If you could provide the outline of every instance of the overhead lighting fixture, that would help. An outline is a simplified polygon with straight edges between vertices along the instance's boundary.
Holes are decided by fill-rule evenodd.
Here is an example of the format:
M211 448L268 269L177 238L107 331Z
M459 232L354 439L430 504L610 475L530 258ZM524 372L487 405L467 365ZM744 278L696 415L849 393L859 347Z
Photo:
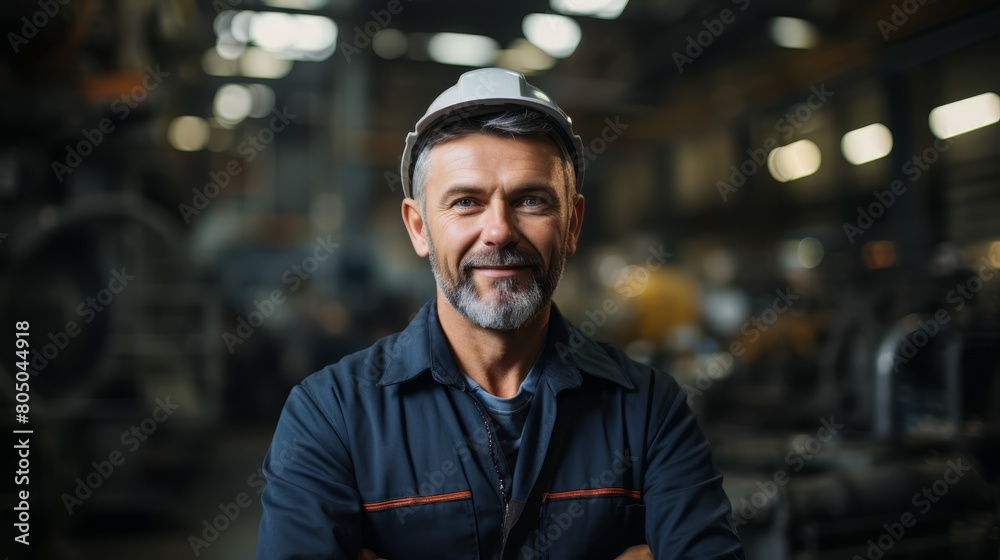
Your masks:
M206 120L197 116L180 116L173 119L169 124L167 130L168 141L173 148L180 151L198 151L204 149L208 142L210 134L210 127Z
M628 0L550 0L550 7L555 11L569 15L573 15L588 16L603 19L614 19L619 17L627 5Z
M990 261L994 267L1000 267L1000 241L993 241L988 247L987 251L987 255Z
M237 61L235 60L222 58L214 47L206 50L201 59L202 70L208 75L229 77L238 75L239 71Z
M782 265L787 270L804 269L811 269L816 267L822 262L824 255L824 248L822 243L817 239L813 237L807 237L797 240L790 240L786 241L782 244L780 252Z
M270 86L263 84L248 84L247 87L250 91L252 100L249 116L256 118L261 118L270 115L275 106L276 94Z
M298 28L295 15L279 12L258 12L253 14L250 21L249 32L250 39L257 45L266 50L273 52L279 52L292 46L296 39Z
M220 12L214 21L214 28L217 35L216 45L215 49L220 58L227 60L236 60L243 52L246 47L246 42L236 39L231 32L232 22L237 12L231 11Z
M251 43L281 58L291 60L320 61L329 58L335 50L338 31L336 23L328 17L306 14L296 14L272 11L257 12L253 11L229 11L221 12L213 23L218 36L216 50L220 57L231 61L239 58Z
M428 44L428 54L433 61L445 64L480 67L489 65L497 58L499 46L495 40L487 36L453 33L437 33L430 38Z
M787 182L799 179L813 174L819 169L821 161L821 154L819 148L813 141L803 139L786 146L776 148L769 153L767 162L769 171L773 178L780 182Z
M258 47L248 47L238 60L240 72L245 77L261 79L280 79L287 75L292 69L294 62Z
M405 35L397 29L385 28L376 33L372 39L372 47L374 52L380 57L384 59L395 59L400 57L406 53L408 46L408 41Z
M818 42L819 34L814 24L804 19L785 17L775 17L770 20L769 29L771 38L775 44L785 48L804 49L813 48Z
M230 10L226 10L219 13L213 20L213 28L217 36L221 36L230 34L231 23L233 18L237 12Z
M842 137L841 148L846 159L853 165L861 165L887 156L892 151L893 141L891 131L884 125L880 123L876 123L848 132Z
M334 21L326 17L306 15L297 15L297 21L296 38L292 45L292 51L301 53L308 58L314 53L320 54L325 52L327 57L332 54L338 34L338 30Z
M245 44L250 42L250 28L255 12L251 11L239 11L229 21L228 32L234 39Z
M822 262L824 255L824 248L821 242L815 238L811 237L806 237L797 243L796 252L798 263L803 267L809 269L815 268Z
M253 93L248 87L240 84L225 84L218 89L214 99L213 110L217 119L224 124L235 125L246 119L250 114L253 108Z
M565 16L553 14L540 14L536 13L525 16L522 22L522 30L526 38L533 44L549 55L556 58L565 58L571 55L576 49L581 39L581 31L579 25L572 19Z
M993 92L988 92L982 94L935 108L929 113L929 125L935 136L941 139L954 137L995 123L1000 122L1000 96Z
M327 6L329 2L328 0L263 0L264 4L271 7L299 10L318 10Z
M246 44L225 39L223 37L219 37L215 49L220 58L231 61L237 59L243 54L246 49Z
M496 63L497 66L510 69L528 75L553 68L557 60L524 38L517 38L506 49L502 51Z

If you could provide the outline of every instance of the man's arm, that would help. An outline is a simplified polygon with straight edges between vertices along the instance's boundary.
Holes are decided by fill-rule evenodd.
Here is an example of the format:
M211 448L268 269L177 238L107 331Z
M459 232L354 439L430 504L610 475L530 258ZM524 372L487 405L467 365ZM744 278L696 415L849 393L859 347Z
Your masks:
M305 388L300 384L292 390L281 414L272 443L265 457L263 469L267 483L262 495L263 514L260 525L256 558L260 560L284 560L305 559L354 560L361 548L361 503L342 426L335 426L329 416L324 414Z
M730 512L730 503L722 488L722 476L712 464L710 448L699 427L695 416L686 402L684 391L678 388L655 426L648 454L648 463L643 492L643 500L646 506L646 537L655 558L676 560L691 559L745 559L744 553L739 539L727 519Z

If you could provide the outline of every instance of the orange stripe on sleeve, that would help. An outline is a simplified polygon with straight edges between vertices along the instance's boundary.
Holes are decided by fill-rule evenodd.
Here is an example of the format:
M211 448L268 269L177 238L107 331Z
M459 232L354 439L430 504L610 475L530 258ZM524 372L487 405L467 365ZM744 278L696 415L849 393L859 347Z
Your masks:
M472 495L470 490L446 493L426 496L419 496L390 499L362 504L365 511L379 511L393 508L457 500L468 498Z
M594 489L586 489L543 493L542 500L549 500L610 496L623 496L635 498L641 498L641 490L631 490L623 488L596 488Z

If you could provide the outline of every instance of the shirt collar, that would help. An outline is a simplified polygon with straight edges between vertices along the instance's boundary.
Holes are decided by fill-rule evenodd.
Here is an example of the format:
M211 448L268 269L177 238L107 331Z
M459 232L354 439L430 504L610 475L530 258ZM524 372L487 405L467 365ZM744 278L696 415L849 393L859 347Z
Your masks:
M390 344L384 351L388 353L384 372L377 384L381 387L411 380L428 371L437 382L450 385L465 383L451 356L450 349L438 319L435 297L424 305L407 326ZM628 389L633 389L634 385L617 362L613 360L603 348L566 320L553 301L551 309L548 334L544 351L544 368L564 378L567 386L578 387L582 382L580 372L616 383Z

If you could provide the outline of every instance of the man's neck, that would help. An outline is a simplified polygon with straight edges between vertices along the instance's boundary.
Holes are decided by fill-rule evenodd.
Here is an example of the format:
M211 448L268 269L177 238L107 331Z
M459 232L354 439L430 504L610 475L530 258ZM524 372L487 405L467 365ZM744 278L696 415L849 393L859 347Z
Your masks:
M514 396L543 348L548 328L551 306L551 301L534 317L516 330L504 331L481 328L470 321L450 304L443 294L437 292L437 310L440 323L458 368L488 392L499 397L508 398Z

